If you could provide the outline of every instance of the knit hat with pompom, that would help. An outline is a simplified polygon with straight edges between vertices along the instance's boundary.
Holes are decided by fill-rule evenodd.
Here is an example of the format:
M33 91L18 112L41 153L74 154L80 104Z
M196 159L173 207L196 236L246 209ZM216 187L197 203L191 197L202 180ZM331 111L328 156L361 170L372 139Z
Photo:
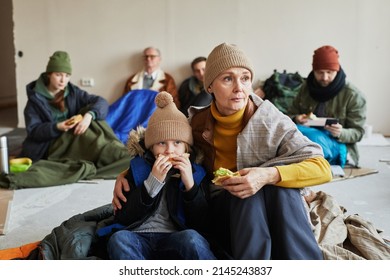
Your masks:
M155 101L157 107L156 109L150 118L145 133L145 146L149 149L152 145L162 141L171 140L180 140L191 145L193 144L192 129L185 115L177 109L172 96L170 93L164 91L157 94Z

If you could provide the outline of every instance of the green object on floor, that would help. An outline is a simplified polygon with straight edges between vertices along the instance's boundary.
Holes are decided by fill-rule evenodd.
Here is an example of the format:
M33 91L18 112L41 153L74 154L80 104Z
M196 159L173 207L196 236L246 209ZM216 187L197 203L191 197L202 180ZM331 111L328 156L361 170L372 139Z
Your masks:
M31 165L32 164L14 164L16 165L11 165L10 168L10 172L12 173L16 173L23 172L29 169Z
M25 158L15 158L10 160L9 163L9 168L11 173L16 173L23 172L28 170L32 164L32 160L29 158L23 157Z

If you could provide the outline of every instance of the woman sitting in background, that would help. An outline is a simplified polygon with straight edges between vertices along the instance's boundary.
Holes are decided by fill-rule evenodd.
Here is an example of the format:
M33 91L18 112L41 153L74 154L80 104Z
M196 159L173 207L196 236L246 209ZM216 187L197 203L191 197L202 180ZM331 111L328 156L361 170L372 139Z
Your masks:
M23 144L22 151L20 156L30 158L34 161L47 158L47 152L52 141L60 137L62 133L74 128L74 135L80 135L84 133L90 125L92 120L104 120L107 114L109 105L104 98L94 95L89 94L76 86L69 81L72 73L72 68L69 55L63 51L56 51L50 58L46 68L46 72L42 73L38 79L28 84L26 88L27 92L28 101L24 110L24 115L26 124L27 136ZM69 118L78 114L82 108L89 108L79 123L68 123Z
M126 147L121 143L105 120L108 112L109 104L105 99L99 96L90 94L69 82L72 71L69 55L63 51L56 51L50 58L45 72L36 80L27 85L27 93L28 99L24 112L27 136L22 145L22 150L19 157L26 157L32 159L33 163L26 172L10 174L3 181L3 186L10 186L14 188L37 187L59 185L77 182L82 179L106 179L115 178L118 173L127 167L129 158ZM73 121L73 117L78 117L77 122Z

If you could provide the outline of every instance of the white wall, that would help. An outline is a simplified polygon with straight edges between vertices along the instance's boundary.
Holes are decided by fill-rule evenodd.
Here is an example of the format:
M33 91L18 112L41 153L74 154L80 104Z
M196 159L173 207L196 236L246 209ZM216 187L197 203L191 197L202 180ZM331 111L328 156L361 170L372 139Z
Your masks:
M310 72L313 50L328 43L339 50L341 64L347 74L347 78L365 93L368 103L368 124L374 125L374 131L390 135L390 118L388 101L389 92L386 79L390 54L390 0L293 0L167 0L38 0L30 1L14 0L15 45L16 51L24 51L24 57L15 57L18 95L19 126L24 127L23 109L26 102L25 85L39 76L45 69L49 57L55 50L67 50L71 56L73 67L72 82L79 84L81 77L93 77L96 85L85 90L105 97L111 104L119 97L127 77L142 66L141 51L150 44L159 47L162 52L162 68L174 76L178 86L190 73L189 64L193 58L200 55L207 56L214 46L222 42L235 43L245 50L254 63L257 81L266 79L274 69L300 72L304 77Z

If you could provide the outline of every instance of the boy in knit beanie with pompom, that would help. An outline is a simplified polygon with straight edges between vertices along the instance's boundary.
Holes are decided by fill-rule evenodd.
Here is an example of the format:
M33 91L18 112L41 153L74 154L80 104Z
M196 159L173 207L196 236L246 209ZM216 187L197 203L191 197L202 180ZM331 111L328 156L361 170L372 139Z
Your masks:
M313 56L312 65L312 69L307 78L303 83L289 111L289 114L297 124L302 133L308 137L313 141L320 144L323 149L325 158L333 165L339 165L343 168L349 159L353 161L349 164L359 166L359 154L357 144L362 138L364 134L364 126L366 119L366 101L364 95L354 86L350 83L346 81L346 76L339 62L339 54L338 50L328 44L315 50ZM337 123L325 125L323 129L318 129L299 125L305 125L309 119L314 117L333 118L337 119Z
M108 243L108 250L110 259L215 259L207 241L199 232L207 230L207 222L208 205L202 189L205 172L201 166L190 161L191 146L193 141L191 128L185 115L178 110L173 100L172 95L167 92L160 92L155 99L157 108L150 118L146 129L141 127L130 132L128 147L130 155L134 156L130 163L126 178L131 186L130 191L125 192L126 201L122 202L121 209L116 210L115 217L117 222L126 228L118 231L111 236Z

